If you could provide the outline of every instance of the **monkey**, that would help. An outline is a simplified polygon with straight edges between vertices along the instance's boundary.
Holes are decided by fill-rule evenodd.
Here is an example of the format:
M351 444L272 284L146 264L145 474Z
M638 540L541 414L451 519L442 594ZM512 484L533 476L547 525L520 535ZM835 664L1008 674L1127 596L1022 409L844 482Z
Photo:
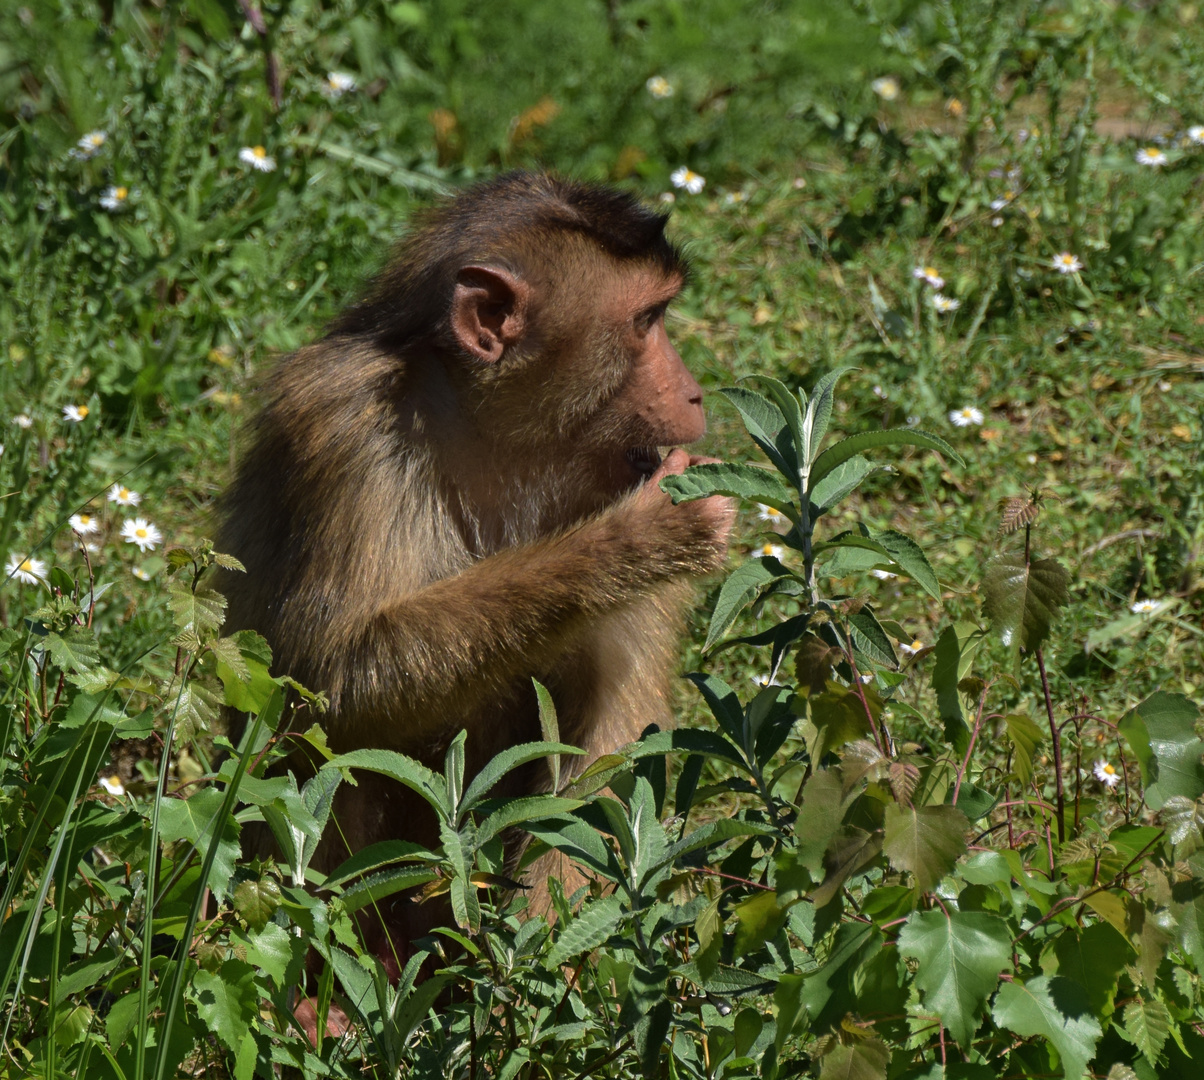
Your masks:
M319 339L280 361L264 380L261 405L222 507L219 549L240 559L247 573L224 573L218 586L228 598L228 628L257 630L272 647L275 667L330 699L324 725L333 751L387 747L438 769L450 740L466 729L466 774L471 776L502 749L541 737L533 678L547 686L556 704L561 740L584 749L583 765L635 739L650 722L670 726L669 689L691 578L717 570L725 556L735 508L721 496L674 505L658 482L704 460L683 450L706 432L701 389L666 335L665 311L687 282L688 261L664 233L668 218L618 189L529 172L511 172L468 188L419 214L386 266ZM436 818L418 796L388 779L367 773L335 795L341 837L324 836L313 865L327 871L370 843L398 838L437 846ZM373 949L395 978L411 940L432 928L432 916L404 897L385 902ZM498 785L498 796L548 789L548 768L541 763L513 773Z

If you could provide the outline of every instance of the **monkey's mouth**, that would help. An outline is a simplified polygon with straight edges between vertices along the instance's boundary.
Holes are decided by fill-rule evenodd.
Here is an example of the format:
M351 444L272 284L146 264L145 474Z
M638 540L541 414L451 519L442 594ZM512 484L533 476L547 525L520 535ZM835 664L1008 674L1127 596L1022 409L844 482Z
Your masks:
M651 476L660 465L662 460L660 453L656 447L634 447L627 450L625 456L628 463L638 475L645 479Z

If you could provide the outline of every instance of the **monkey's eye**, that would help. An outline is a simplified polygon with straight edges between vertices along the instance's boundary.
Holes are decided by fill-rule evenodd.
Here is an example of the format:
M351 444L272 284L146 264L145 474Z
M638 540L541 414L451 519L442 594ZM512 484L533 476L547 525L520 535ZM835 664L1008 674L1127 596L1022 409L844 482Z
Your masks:
M635 328L642 333L648 333L666 313L667 303L662 303L646 310L637 315L634 321Z

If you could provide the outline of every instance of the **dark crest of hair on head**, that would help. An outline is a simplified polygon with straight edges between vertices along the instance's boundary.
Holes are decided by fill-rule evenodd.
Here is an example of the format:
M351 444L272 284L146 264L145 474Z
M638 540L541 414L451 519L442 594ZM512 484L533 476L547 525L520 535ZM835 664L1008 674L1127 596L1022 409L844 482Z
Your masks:
M688 277L688 265L684 255L664 234L668 216L649 208L627 191L545 175L515 170L473 186L416 215L414 226L400 243L389 265L369 286L363 299L333 321L329 333L380 336L398 343L413 342L438 332L431 324L430 312L445 309L459 268L476 263L500 263L521 275L521 253L566 234L582 235L619 262L647 263L668 276Z

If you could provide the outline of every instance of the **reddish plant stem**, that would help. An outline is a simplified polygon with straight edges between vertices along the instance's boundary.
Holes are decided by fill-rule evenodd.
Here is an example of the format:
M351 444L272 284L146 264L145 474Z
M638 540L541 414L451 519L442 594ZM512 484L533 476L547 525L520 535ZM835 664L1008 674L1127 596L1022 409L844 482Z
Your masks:
M986 697L989 688L987 684L981 692L971 737L962 763L958 771L952 801L952 805L956 806L964 776L967 769L981 728Z

